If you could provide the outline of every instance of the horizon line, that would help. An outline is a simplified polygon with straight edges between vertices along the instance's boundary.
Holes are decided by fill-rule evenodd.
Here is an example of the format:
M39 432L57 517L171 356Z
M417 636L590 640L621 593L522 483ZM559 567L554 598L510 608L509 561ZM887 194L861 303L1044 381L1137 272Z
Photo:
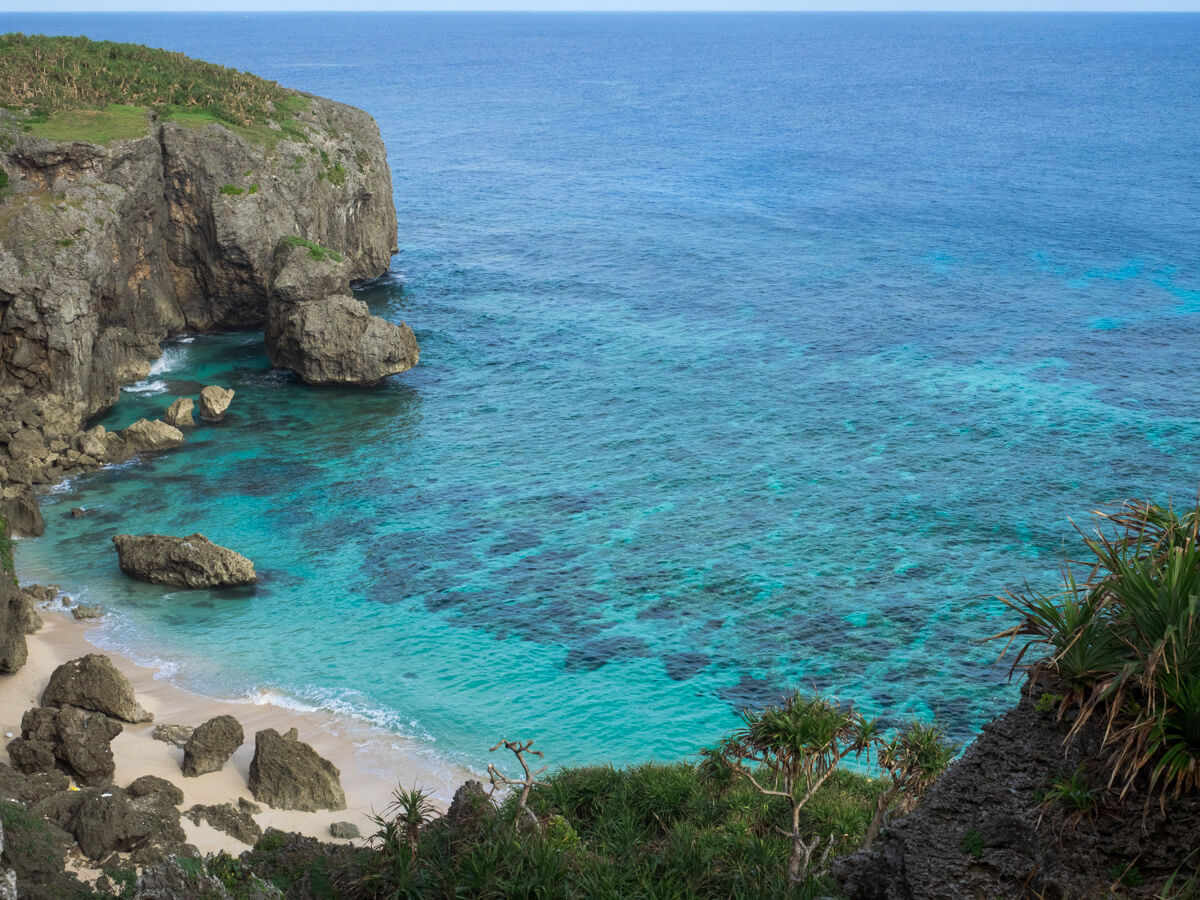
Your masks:
M819 15L836 14L859 15L863 14L922 15L1066 15L1085 16L1108 15L1198 15L1200 9L1150 8L1076 9L1072 8L1033 9L1013 7L974 9L921 8L900 9L883 7L786 9L770 8L751 9L743 8L630 8L614 6L575 9L523 7L500 8L480 7L444 9L430 8L323 7L287 9L243 6L227 8L146 8L96 10L88 7L71 7L52 9L8 9L0 6L0 13L36 15L126 15L130 14L187 15L241 15L256 14L279 15L370 13L375 14L534 14L557 15L600 14L702 15L709 14L742 15Z

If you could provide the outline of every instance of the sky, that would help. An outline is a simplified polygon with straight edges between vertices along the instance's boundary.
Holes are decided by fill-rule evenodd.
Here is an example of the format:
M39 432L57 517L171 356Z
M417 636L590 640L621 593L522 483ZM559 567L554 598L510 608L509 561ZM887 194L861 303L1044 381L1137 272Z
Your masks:
M1138 12L1159 11L1200 12L1200 0L1019 0L341 0L167 0L103 0L99 2L84 0L0 0L0 14L6 12L239 11L301 11L334 10L341 12L356 10L388 11L393 10L485 10L574 11L597 10L644 11L728 10L794 11L908 11L1064 11L1087 12L1130 11Z

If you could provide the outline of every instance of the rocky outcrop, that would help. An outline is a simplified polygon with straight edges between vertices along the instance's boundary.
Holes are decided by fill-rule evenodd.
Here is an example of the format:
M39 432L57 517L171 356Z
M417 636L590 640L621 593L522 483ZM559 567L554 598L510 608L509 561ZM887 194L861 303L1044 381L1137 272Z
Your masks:
M131 853L134 863L149 864L162 861L168 854L195 851L186 844L186 835L181 825L178 805L183 799L182 792L165 780L152 776L142 776L124 789L113 786L102 789L95 788L55 795L35 805L30 811L45 818L74 837L84 854L94 860L101 860L114 852Z
M215 544L199 533L183 537L153 534L139 535L117 535L113 537L121 570L128 575L152 583L192 588L248 585L254 583L256 576L253 564L250 560L230 549Z
M193 427L195 423L193 416L194 403L191 398L181 397L175 400L168 408L164 416L165 422L176 428Z
M25 774L7 765L0 764L0 801L13 802L25 807L32 806L46 797L67 790L69 783L67 776L61 772L54 771Z
M268 354L274 366L293 370L308 384L370 385L417 365L420 350L411 329L405 324L396 325L371 314L367 305L348 295L347 264L340 256L330 256L329 250L284 241L276 251L274 287L268 309L265 333Z
M182 775L192 777L219 771L244 741L244 733L241 725L234 716L222 715L209 720L197 727L184 745L184 756L182 762Z
M26 663L27 651L26 635L34 633L41 625L41 620L34 606L34 596L16 586L9 574L0 571L0 673L12 673L17 671Z
M187 726L172 724L158 724L153 730L151 738L183 748L191 737L194 729Z
M110 783L115 769L110 742L123 730L121 725L101 713L89 713L73 707L57 708L37 707L26 712L21 721L21 736L13 739L7 747L14 768L26 774L61 770L72 776L82 785L106 785Z
M250 765L248 784L255 799L273 808L298 810L311 812L321 809L338 810L346 808L346 801L340 781L340 769L317 754L310 745L298 740L297 730L293 728L284 736L271 728L257 732L255 739L255 753Z
M132 723L150 722L154 717L137 702L131 683L126 676L115 668L107 656L100 654L90 654L63 664L53 672L41 699L43 706L72 707L99 712L111 717Z
M124 429L122 435L127 451L132 454L144 452L158 452L176 447L184 443L184 436L179 429L160 420L148 420L143 418Z
M262 835L262 830L247 811L237 808L228 803L214 805L195 805L185 812L185 816L196 824L204 822L246 844L253 845Z
M357 825L349 822L334 822L330 824L330 834L333 838L345 840L361 838L361 832Z
M336 251L346 261L345 276L352 281L385 273L397 244L390 172L376 123L362 110L311 96L290 113L289 127L252 139L214 123L202 128L148 119L144 137L101 145L84 142L60 143L30 136L11 113L0 109L0 165L10 178L0 209L0 484L44 484L103 463L97 442L81 440L82 424L117 401L120 385L146 376L164 338L177 333L258 328L264 324L275 271L275 250L283 236L299 236Z
M44 521L32 490L27 485L4 485L0 480L0 514L7 522L12 535L34 537L44 534Z
M1193 792L1168 801L1166 814L1135 787L1122 800L1106 789L1108 752L1100 750L1100 725L1089 723L1068 746L1064 742L1072 723L1057 721L1052 711L1038 711L1038 697L1064 693L1061 687L1045 685L1024 691L1016 708L992 722L926 795L915 812L885 827L872 849L838 859L833 868L850 900L913 900L930 897L1108 897L1123 868L1132 865L1152 897L1194 849L1200 829L1200 794ZM1039 805L1038 798L1054 785L1069 779L1078 772L1094 795L1087 811L1058 802Z
M235 390L213 385L203 387L200 393L200 413L203 418L214 421L219 421L223 419L235 395Z

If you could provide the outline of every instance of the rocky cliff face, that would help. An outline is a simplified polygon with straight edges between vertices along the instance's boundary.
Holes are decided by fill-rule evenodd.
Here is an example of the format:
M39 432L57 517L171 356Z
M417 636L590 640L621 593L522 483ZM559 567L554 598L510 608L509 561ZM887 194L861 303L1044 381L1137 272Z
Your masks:
M1177 890L1197 869L1196 849L1200 828L1200 796L1193 792L1168 801L1165 813L1136 786L1123 799L1107 789L1109 750L1101 750L1102 726L1090 722L1068 746L1065 742L1071 723L1056 720L1054 712L1039 709L1038 698L1050 699L1063 688L1045 684L1023 692L1017 707L985 726L982 734L926 795L915 812L885 828L873 848L839 859L834 866L846 896L855 900L913 900L936 897L973 898L1019 897L1074 898L1120 896L1156 896L1175 872ZM1054 795L1055 787L1074 780L1075 788L1066 798Z
M116 402L121 385L145 376L162 340L175 333L263 327L275 272L275 252L283 238L299 238L332 250L344 261L340 270L348 280L368 279L386 271L397 242L390 170L376 124L364 111L312 96L286 131L239 134L222 126L148 122L146 137L104 144L52 142L23 133L12 116L0 109L0 163L11 181L0 200L0 486L42 484L98 463L80 447L82 425L91 417Z

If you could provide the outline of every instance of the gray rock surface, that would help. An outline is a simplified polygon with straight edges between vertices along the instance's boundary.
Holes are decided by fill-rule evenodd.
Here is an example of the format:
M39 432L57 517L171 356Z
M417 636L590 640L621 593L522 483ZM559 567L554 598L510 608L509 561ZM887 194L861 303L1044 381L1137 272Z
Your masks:
M26 636L41 627L41 620L35 608L33 594L17 587L9 574L0 572L0 673L12 673L18 671L26 662L28 654Z
M173 724L159 724L153 729L152 738L182 748L191 737L194 730L192 727Z
M71 775L82 785L108 785L115 771L110 741L123 731L120 724L100 713L90 713L73 707L57 708L37 707L26 712L21 721L21 736L12 740L7 747L14 768L27 774L52 771L59 768Z
M284 736L271 728L257 732L255 738L255 753L250 765L248 785L255 799L273 808L307 811L346 809L346 801L340 781L340 770L330 762L319 756L310 745L298 740L297 730L293 728Z
M195 405L192 399L187 397L181 397L173 401L164 415L164 419L167 424L177 428L190 427L194 426L193 410Z
M253 845L262 835L262 830L249 813L228 803L216 805L196 805L187 810L184 815L196 824L204 822L246 844Z
M87 605L81 604L71 608L72 616L77 620L88 620L100 618L104 615L104 610L102 606L98 605Z
M146 867L139 876L132 900L232 900L232 896L219 879L191 868L185 869L176 859L168 858L162 862ZM237 884L236 892L237 900L275 900L284 896L277 887L252 875L250 881Z
M139 535L117 535L113 537L121 570L130 576L153 583L193 588L249 585L254 583L256 577L253 562L230 549L215 544L199 533L183 537L153 534Z
M182 775L192 777L219 771L244 741L244 733L241 725L234 716L222 715L209 720L197 727L184 746L184 756L182 762Z
M330 824L330 833L332 837L339 839L356 839L361 837L360 829L355 824L348 822L334 822Z
M19 484L4 485L0 482L0 513L8 523L12 535L34 537L44 534L44 520L30 486Z
M148 420L143 418L130 425L120 433L128 453L157 452L181 446L185 439L183 433L177 428L160 420Z
M172 123L149 123L145 137L99 145L82 142L59 143L32 136L6 111L0 111L0 164L10 177L0 220L0 484L37 485L98 466L114 444L105 437L80 435L84 422L116 402L121 385L146 376L164 338L187 331L252 329L263 326L275 270L274 253L282 237L297 234L341 253L349 280L372 278L386 271L396 246L396 222L390 173L376 123L363 111L314 96L295 115L302 137L289 130L271 144L256 143L217 124L195 129ZM244 189L238 196L222 190L226 185Z
M235 395L235 391L215 385L210 385L203 388L200 393L199 410L203 418L215 421L223 419Z
M113 852L130 853L134 862L146 864L159 862L169 854L184 851L186 838L177 806L183 796L166 781L144 775L125 789L114 786L87 789L53 796L35 805L31 811L44 817L73 836L84 854L94 860L101 860Z
M46 797L67 790L69 782L67 775L57 771L25 774L5 764L0 764L0 801L12 802L25 807L32 806Z
M345 295L291 304L272 304L266 328L269 355L273 365L294 370L304 381L313 384L373 385L386 377L412 368L419 361L419 348L411 329L405 324L396 325L370 314L367 304Z
M1123 800L1105 790L1108 750L1100 750L1100 723L1089 723L1068 747L1063 744L1072 722L1056 720L1054 712L1038 712L1035 699L1043 693L1063 694L1063 686L1036 687L1031 698L1024 689L1017 707L985 726L980 736L929 791L915 811L883 828L873 848L837 859L833 870L849 900L917 900L923 898L1057 897L1061 898L1110 897L1114 866L1135 862L1148 896L1157 896L1164 882L1196 846L1200 828L1200 795L1194 792L1169 801L1164 816L1155 799L1147 810L1146 797L1136 786ZM1096 796L1096 809L1074 822L1061 802L1040 808L1036 796L1054 783L1068 778L1081 767Z
M100 654L89 654L58 666L52 674L40 700L44 706L71 707L95 711L131 723L149 722L154 717L137 702L131 683L126 676L115 668L107 656Z

